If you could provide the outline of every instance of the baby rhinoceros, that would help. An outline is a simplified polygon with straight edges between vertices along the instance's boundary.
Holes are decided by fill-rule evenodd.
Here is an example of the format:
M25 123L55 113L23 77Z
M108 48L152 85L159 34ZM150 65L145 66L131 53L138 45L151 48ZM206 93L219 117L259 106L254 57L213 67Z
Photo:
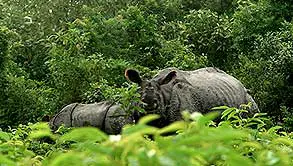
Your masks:
M251 113L258 112L258 107L252 97L248 94L247 90L240 81L230 75L227 74L223 71L212 67L208 67L192 71L183 71L176 68L168 68L161 71L150 80L142 80L138 72L132 69L127 69L125 72L125 77L130 81L136 83L140 86L141 99L144 104L144 108L147 113L155 113L160 115L164 124L158 124L164 126L170 123L182 119L181 111L186 110L193 112L198 112L205 113L210 112L213 107L226 105L226 106L239 108L241 104L246 104L251 101L252 105L250 111Z
M127 124L134 124L134 116L127 114L118 104L114 104L109 101L103 101L103 102L88 104L73 103L66 106L50 120L49 124L52 130L55 130L62 125L69 127L74 127L91 126L96 127L108 134L119 134L123 126Z

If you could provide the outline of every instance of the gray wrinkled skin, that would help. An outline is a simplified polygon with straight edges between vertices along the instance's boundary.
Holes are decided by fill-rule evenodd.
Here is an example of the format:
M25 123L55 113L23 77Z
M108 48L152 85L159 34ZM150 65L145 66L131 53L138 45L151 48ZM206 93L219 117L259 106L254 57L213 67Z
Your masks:
M57 114L51 119L49 123L50 127L54 130L58 129L62 124L67 127L74 127L91 126L96 127L100 129L108 134L119 134L123 126L127 124L133 124L134 120L132 116L128 115L126 112L121 109L119 105L106 101L101 102L89 104L80 104L76 103L70 104L65 107Z
M259 112L258 107L252 97L248 94L246 89L240 81L221 70L212 67L208 67L192 71L184 71L174 68L168 68L161 71L150 80L141 80L139 74L134 72L136 70L126 70L125 75L128 80L138 83L141 87L141 92L142 100L145 104L145 108L148 113L157 113L164 119L167 124L181 119L181 111L198 112L205 113L210 112L211 108L225 105L231 107L235 107L239 108L241 104L246 104L249 102L253 103L250 112L251 113Z

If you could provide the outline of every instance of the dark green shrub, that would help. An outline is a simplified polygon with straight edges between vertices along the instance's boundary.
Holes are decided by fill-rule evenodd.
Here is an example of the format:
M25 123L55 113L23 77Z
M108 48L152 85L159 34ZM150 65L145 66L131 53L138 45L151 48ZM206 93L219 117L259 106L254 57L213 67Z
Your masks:
M273 11L277 17L282 18L289 22L293 21L292 20L293 14L293 5L291 0L271 0L272 5L273 7Z
M233 47L237 50L239 54L243 53L246 54L250 52L253 48L254 43L256 39L260 36L264 35L269 32L277 31L282 25L283 19L278 17L274 14L272 6L268 0L262 0L256 3L248 3L248 5L243 6L239 6L238 10L233 14L233 19L231 33L233 40Z
M189 0L185 0L181 2L185 11L196 10L204 9L208 9L214 12L216 12L220 14L222 14L226 12L230 11L233 6L233 0L216 0L218 1L210 0L201 0L195 1Z
M73 1L67 2L59 0L40 1L1 0L0 5L0 25L10 29L1 28L0 37L0 105L2 126L11 125L15 126L19 123L33 122L45 114L52 114L71 102L92 102L108 99L119 98L119 93L126 95L125 91L126 86L123 72L127 68L139 68L146 76L151 77L157 70L172 66L182 69L191 70L206 66L214 66L222 69L240 79L249 88L259 104L263 112L267 112L275 119L275 123L280 122L284 123L288 129L293 120L289 118L292 113L292 31L292 6L290 1L262 0L258 1L252 0L223 0L213 1L149 0L140 1L136 0L118 1L111 0L85 1ZM11 114L18 118L9 120L5 117ZM24 118L20 119L23 114Z
M282 122L283 118L287 118L285 111L283 114L280 110L280 106L285 106L289 108L289 111L292 107L292 87L287 79L292 72L293 68L293 37L291 29L293 25L289 24L285 24L283 29L278 32L269 32L263 36L258 37L255 42L254 49L251 55L241 56L241 64L238 73L239 78L243 81L252 92L257 100L260 107L262 111L266 112L270 115L273 116L276 122Z
M235 58L231 48L232 45L231 40L230 32L231 28L229 24L230 19L226 16L220 16L213 12L209 10L201 10L195 11L195 10L190 12L185 18L185 24L186 28L184 34L185 35L187 44L190 45L194 54L206 56L208 61L208 65L218 67L224 69L228 69L235 62Z
M8 44L7 31L9 30L3 27L0 27L0 95L0 118L2 119L3 114L2 116L4 110L3 109L6 104L5 103L6 97L7 99L7 94L4 93L4 90L7 86L7 79L5 73L5 69L8 57Z
M9 75L7 77L7 85L4 90L4 95L5 93L7 98L4 101L5 105L1 109L1 122L0 127L4 129L10 126L14 127L19 124L26 124L29 122L35 122L39 120L43 116L50 113L54 110L55 106L54 100L52 100L53 95L53 91L45 86L40 82L34 81L24 77L16 77Z
M166 41L162 42L162 48L160 49L160 53L162 57L167 57L171 59L165 65L165 67L176 67L180 69L187 70L192 70L207 66L207 57L205 56L199 55L195 55L192 51L191 46L187 46L183 44L179 41L177 40L174 40L170 41Z
M29 78L34 80L41 81L47 81L49 77L49 71L48 66L46 62L47 61L49 57L48 53L49 51L49 47L48 49L49 44L48 41L44 40L35 41L31 40L27 40L25 41L18 41L20 42L14 44L10 50L11 59L22 69L27 73Z
M153 69L164 66L167 60L158 53L158 49L160 48L160 43L161 37L158 32L159 28L158 27L157 16L152 14L148 15L137 7L135 6L131 6L126 10L121 12L121 14L125 20L125 26L128 38L129 46L128 59L140 65L148 67Z
M140 7L147 15L152 14L157 16L158 17L158 21L161 23L182 19L184 15L184 10L181 9L183 8L182 1L180 0L155 0L157 1L151 0L144 0L140 1L136 0Z

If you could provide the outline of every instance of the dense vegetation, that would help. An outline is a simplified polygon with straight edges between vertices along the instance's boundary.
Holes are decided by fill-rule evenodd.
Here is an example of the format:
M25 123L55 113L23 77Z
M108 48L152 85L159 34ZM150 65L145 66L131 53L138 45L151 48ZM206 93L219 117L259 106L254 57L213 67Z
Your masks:
M69 157L81 162L109 164L110 160L119 164L146 164L152 162L164 165L173 165L186 161L199 165L220 164L232 164L238 161L263 165L287 164L292 162L292 156L288 155L292 150L292 142L290 134L276 134L274 128L269 131L269 127L278 125L282 126L282 131L291 132L293 124L293 5L290 0L200 0L196 1L186 0L125 0L121 1L111 0L79 1L45 0L0 0L0 128L7 132L0 133L1 153L8 154L9 158L0 156L0 161L5 160L7 164L15 162L41 162L46 156L45 163L58 165ZM183 133L173 138L156 137L154 142L142 139L143 133L135 131L145 129L148 134L162 129L151 129L141 124L125 130L120 142L112 142L106 135L95 129L81 129L81 132L91 131L88 142L78 135L79 130L61 136L50 134L45 124L26 125L30 122L34 123L42 120L44 116L54 114L66 104L77 102L89 103L109 99L121 99L126 103L132 98L128 92L131 87L124 78L124 69L129 68L139 69L145 77L151 77L156 71L171 66L187 70L208 66L218 67L242 81L259 105L261 112L267 113L270 120L266 121L266 125L253 130L247 129L245 125L214 128L198 124L193 127L185 127L194 123L184 122ZM137 135L137 147L125 146L128 142L132 142ZM215 138L217 133L236 134L231 136ZM78 142L72 147L62 141L73 141ZM185 143L199 149L194 149L182 145ZM179 153L185 154L188 159L180 158ZM92 142L99 142L99 146L92 147ZM42 130L41 134L36 136L32 133ZM55 159L59 153L65 153ZM94 133L101 137L93 137ZM177 151L171 151L175 146ZM199 156L190 156L195 153ZM211 155L215 158L206 158ZM205 149L207 153L201 154ZM148 162L144 157L149 157Z
M125 127L121 135L107 135L95 128L86 127L86 128L69 129L61 128L54 134L52 134L46 123L38 123L27 126L22 125L8 133L0 131L1 151L4 156L0 156L0 160L3 165L12 166L17 164L22 165L48 165L52 166L89 165L129 165L133 166L138 165L163 165L167 166L184 165L242 165L277 165L281 166L288 165L292 165L293 158L292 154L293 146L292 134L278 133L279 126L274 127L267 130L264 128L266 119L261 114L257 114L253 117L246 119L241 118L242 110L230 108L224 112L222 116L224 120L218 127L214 127L210 120L214 118L214 114L203 116L199 114L184 114L185 121L176 122L164 128L159 129L146 124L158 117L154 115L150 115L141 119L137 125ZM162 134L177 131L177 135L169 136L161 136ZM257 128L253 130L246 127L252 125ZM153 139L148 138L151 134Z

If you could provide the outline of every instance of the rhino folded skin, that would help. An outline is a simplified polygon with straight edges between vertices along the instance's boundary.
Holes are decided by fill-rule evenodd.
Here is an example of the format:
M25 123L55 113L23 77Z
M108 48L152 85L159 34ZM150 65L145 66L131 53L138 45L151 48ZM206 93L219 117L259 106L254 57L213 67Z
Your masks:
M170 105L168 110L165 110L165 113L169 114L169 120L172 122L181 119L181 115L180 110L188 110L191 112L198 112L205 113L210 112L211 108L218 106L226 105L226 106L239 108L241 104L246 104L251 101L252 106L249 111L252 113L259 112L257 105L251 96L248 94L246 89L242 83L238 80L230 75L227 74L223 71L216 68L207 67L209 68L204 68L193 71L183 71L176 69L172 68L166 70L175 70L177 73L177 77L171 82L167 84L162 86L162 89L168 89L162 92L172 89L169 105ZM159 74L153 79L159 80L161 76L165 74Z
M121 130L124 125L134 123L134 118L126 113L118 104L114 104L108 101L103 101L103 102L88 104L84 104L74 103L70 104L65 107L57 114L51 119L49 123L52 130L55 130L62 125L69 127L74 127L91 126L96 127L108 134L120 134Z
M141 96L144 96L144 102L151 106L154 101L158 101L157 105L160 105L154 110L148 110L146 111L159 113L163 119L161 122L165 123L163 126L175 121L183 119L181 113L183 110L187 110L191 112L198 112L205 113L210 112L212 107L227 105L225 106L240 108L240 104L246 104L251 101L252 106L249 112L252 113L259 112L258 106L253 99L248 93L247 90L241 82L232 76L219 69L212 67L206 67L208 68L203 68L192 71L183 71L176 68L170 68L164 69L157 74L150 80L144 80L140 78L132 78L135 77L139 77L139 74L134 74L134 70L129 73L125 72L126 78L131 81L142 80L137 83L142 87ZM158 99L151 99L156 98Z
M72 125L72 113L74 109L78 103L73 103L71 104L70 104L66 106L59 112L54 116L53 117L49 122L49 125L52 130L57 130L62 124L66 127L71 127Z

